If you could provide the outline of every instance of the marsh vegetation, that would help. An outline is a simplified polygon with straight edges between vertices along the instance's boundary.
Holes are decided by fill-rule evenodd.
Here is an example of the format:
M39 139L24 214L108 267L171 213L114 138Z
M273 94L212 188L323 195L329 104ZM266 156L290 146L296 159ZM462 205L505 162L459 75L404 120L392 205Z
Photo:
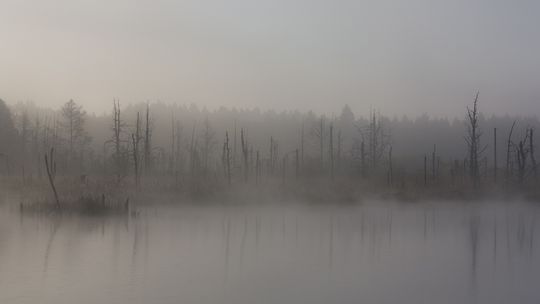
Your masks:
M0 106L2 129L0 149L2 160L0 171L4 187L20 191L25 210L61 209L84 210L90 205L97 209L122 210L127 201L147 201L155 194L183 200L217 201L282 200L292 199L323 202L356 202L366 199L435 200L440 199L469 200L517 197L532 200L539 200L539 181L535 145L535 130L540 124L537 118L511 117L484 117L481 113L481 103L477 93L463 120L431 119L425 114L413 120L406 118L389 118L373 110L365 117L357 117L346 105L339 116L316 115L312 112L266 112L220 108L214 111L161 103L149 103L123 106L117 99L111 103L111 113L99 116L86 113L82 106L71 99L59 110L40 108L30 103L20 103L9 108L1 101Z
M426 117L390 119L372 110L367 117L356 117L347 106L339 117L310 113L243 111L224 108L212 111L155 103L125 106L114 100L111 115L90 115L71 100L59 112L21 103L9 109L0 102L2 157L0 219L0 282L0 302L29 303L97 303L118 299L118 303L273 303L456 303L507 303L519 297L521 303L536 303L539 267L537 220L539 195L534 131L540 124L536 118L510 117L483 117L477 95L463 120L450 121Z

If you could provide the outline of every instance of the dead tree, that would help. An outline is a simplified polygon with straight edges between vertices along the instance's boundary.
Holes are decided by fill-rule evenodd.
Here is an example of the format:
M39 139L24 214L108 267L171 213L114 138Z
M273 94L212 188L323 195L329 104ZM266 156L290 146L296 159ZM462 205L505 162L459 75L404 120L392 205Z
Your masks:
M136 189L139 189L140 185L140 158L139 153L140 149L139 147L141 139L140 130L140 115L138 112L137 115L135 130L135 133L132 133L132 153L134 165L134 171L135 183Z
M55 199L56 204L59 208L60 202L56 188L55 184L56 174L56 161L54 155L54 148L51 148L49 155L45 154L44 158L45 160L45 164L49 182L53 192Z
M222 160L226 178L229 186L231 185L231 159L230 154L229 137L228 132L226 132L225 141L223 145L223 149Z
M113 159L115 164L116 170L117 182L121 181L125 174L126 162L122 148L122 137L123 129L125 125L121 118L121 113L120 102L114 99L113 120L113 135L112 142L114 146L114 152Z
M273 149L274 145L273 142L273 138L271 135L270 140L269 159L268 166L268 170L267 168L268 174L272 174L273 168L273 159L274 161L273 153Z
M47 147L43 146L45 149L43 152L40 138L41 134L40 133L41 130L46 128L45 124L42 127L39 117L36 117L36 118L32 132L32 149L36 156L37 156L38 162L36 162L37 166L38 176L41 177L41 168L42 162L40 161L39 160L42 154L42 153L47 151ZM32 173L30 173L30 178L32 177ZM33 170L29 171L32 172ZM34 159L34 157L31 158Z
M494 154L494 162L493 173L494 181L496 184L497 180L498 167L497 158L497 128L494 128L493 132L494 138L493 148Z
M73 166L74 155L75 153L75 144L79 143L85 136L84 127L86 113L81 106L76 104L73 100L70 100L62 107L61 112L63 119L62 126L67 137L67 142L69 146L68 163Z
M505 176L507 184L510 180L511 174L511 169L510 165L512 148L513 147L512 136L516 121L514 121L511 127L507 141L507 146L506 161Z
M145 127L144 146L144 161L145 173L147 174L151 172L152 168L152 160L151 153L152 149L151 140L152 134L150 116L150 108L149 104L147 104L146 113Z
M227 173L227 160L226 162L227 156L227 140L225 139L222 146L221 163L223 171L223 175L226 179Z
M313 128L312 133L316 140L318 141L319 148L320 166L322 172L324 168L324 117L321 117L319 124Z
M270 140L270 156L268 166L269 166L268 171L270 172L267 172L271 175L273 174L278 160L278 155L277 151L278 147L278 144L271 135Z
M170 162L170 166L169 168L173 171L174 171L175 165L176 145L176 121L174 115L174 113L171 118L171 149Z
M233 150L233 162L232 160L233 167L236 171L236 165L237 165L236 161L237 153L237 121L235 118L234 123L234 132L233 145L234 143Z
M248 163L249 171L250 175L253 174L254 168L255 168L254 163L254 151L253 146L250 146L249 151L249 159Z
M207 116L204 122L202 138L203 143L202 150L204 176L208 174L208 168L211 156L212 156L214 147L215 145L214 136L214 132L209 122L208 118Z
M288 154L285 154L282 160L282 184L285 185L286 177L286 168L288 161Z
M243 159L244 179L246 183L248 182L249 174L249 170L248 155L249 157L248 151L248 147L247 136L244 128L241 128L241 146Z
M481 133L479 129L478 116L479 118L478 105L478 98L479 94L477 93L473 103L473 109L467 107L468 121L468 133L465 139L467 143L468 147L469 161L469 175L473 182L473 186L477 187L479 183L479 163L478 163L480 152L480 143Z
M331 178L333 181L334 177L334 163L335 165L334 154L333 135L333 125L334 124L330 123L329 130L329 148L330 168L330 172Z
M390 145L390 138L384 128L379 116L374 111L370 113L370 121L368 126L356 126L362 137L362 142L367 141L367 151L364 149L365 160L365 170L364 174L368 174L368 167L372 173L377 172L379 165L386 157L387 150Z
M342 134L341 130L338 131L337 142L337 160L336 165L338 169L340 171L342 152L342 144L343 140L342 138Z
M362 177L366 177L367 172L366 163L365 143L362 139L361 146L361 167L362 173L361 171Z
M22 169L22 175L23 185L25 185L26 181L25 171L25 166L27 162L27 147L29 134L30 122L27 110L24 110L22 114L21 123L21 131L20 135L21 141L21 147ZM39 169L39 164L38 167Z
M134 167L134 173L135 183L136 189L139 189L139 164L138 145L138 140L136 135L132 134L133 155Z
M295 168L296 166L295 174L297 181L299 178L300 170L299 155L299 151L297 148L295 151Z
M324 120L321 116L319 132L320 150L320 154L321 168L324 168L324 151L323 153L324 147L323 149L324 143Z
M175 181L175 185L178 185L181 173L183 173L184 169L184 164L183 141L183 126L181 122L176 120L173 115L171 122L171 152L170 159L169 172L174 175Z
M391 145L389 149L388 160L389 165L388 174L388 185L391 186L393 182L393 168L392 151L392 147Z
M365 143L363 138L361 139L355 139L354 144L353 142L352 155L353 159L357 161L358 163L358 174L364 179L367 175L367 168L366 158Z
M369 130L369 142L370 154L371 166L374 170L377 166L377 162L378 158L376 157L377 153L378 138L377 134L378 132L377 119L374 111L370 116L371 116L371 120Z
M196 167L196 160L195 162L196 154L196 144L195 137L196 123L194 122L192 130L192 134L191 138L189 154L190 160L189 158L190 170L191 178L193 179L195 175Z
M528 130L526 130L526 134L524 139L519 141L519 142L516 146L516 159L518 167L518 181L521 185L524 181L526 176L527 160L530 152L527 146L528 138L529 134Z
M304 122L302 122L301 135L301 141L300 145L301 155L301 165L303 168L304 164L304 146L305 142L304 129Z
M440 162L441 164L440 158L441 160L440 156L437 156L437 161L436 176L439 177L440 175Z
M180 121L176 121L173 125L173 145L172 143L173 152L172 156L173 164L172 168L176 178L177 184L179 178L180 172L183 172L184 168L184 155L182 147L183 135L183 127Z
M437 177L436 170L436 145L433 146L432 157L432 180L435 181L436 181Z
M257 186L259 184L260 170L260 154L258 150L257 149L256 156L256 168L255 170L256 182Z
M538 171L535 155L534 148L534 141L533 130L531 127L529 130L529 150L531 161L533 176L533 177L536 181L538 178L537 170Z
M427 186L427 155L424 155L424 185Z

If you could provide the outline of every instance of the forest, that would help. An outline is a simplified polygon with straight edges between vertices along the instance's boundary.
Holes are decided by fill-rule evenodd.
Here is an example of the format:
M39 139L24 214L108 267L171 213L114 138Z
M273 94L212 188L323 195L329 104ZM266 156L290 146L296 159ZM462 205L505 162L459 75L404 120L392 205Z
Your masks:
M371 108L365 116L355 115L347 104L338 115L318 115L313 112L285 111L263 111L256 109L219 108L215 110L160 102L129 104L114 100L108 113L90 115L75 100L69 100L59 109L44 108L29 102L8 105L0 99L0 171L3 187L23 193L20 206L71 206L83 201L86 205L120 205L158 195L188 201L204 200L239 201L302 199L309 201L357 201L371 197L406 200L431 199L473 199L511 195L533 200L540 200L535 130L540 126L538 117L483 116L482 101L477 93L460 118L430 118L426 112L414 118L389 117Z

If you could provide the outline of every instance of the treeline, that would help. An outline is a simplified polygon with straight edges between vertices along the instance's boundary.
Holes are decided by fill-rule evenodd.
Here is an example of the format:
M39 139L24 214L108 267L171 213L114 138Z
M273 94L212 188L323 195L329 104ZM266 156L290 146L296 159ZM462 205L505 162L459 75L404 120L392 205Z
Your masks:
M423 114L413 119L405 117L387 117L375 111L363 116L356 116L347 105L338 115L317 115L312 112L283 112L221 108L210 111L193 105L187 106L158 102L123 105L119 100L112 101L110 112L99 115L86 113L82 106L70 99L61 109L42 108L32 103L18 103L9 108L0 101L0 171L3 175L18 177L24 185L47 179L47 168L43 156L55 153L55 171L60 176L79 179L83 182L88 178L113 180L118 185L131 185L139 189L149 183L157 183L180 189L244 183L259 184L272 180L284 183L290 180L308 181L311 177L354 181L369 180L392 186L414 183L418 185L439 184L479 186L488 183L521 184L538 181L534 132L540 125L536 117L483 116L476 98L469 109L464 109L463 119L435 119Z

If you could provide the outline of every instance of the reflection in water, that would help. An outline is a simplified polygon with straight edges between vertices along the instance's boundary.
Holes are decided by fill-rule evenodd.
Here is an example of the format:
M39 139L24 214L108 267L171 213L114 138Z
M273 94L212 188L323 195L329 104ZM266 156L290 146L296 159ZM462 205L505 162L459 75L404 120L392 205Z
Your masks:
M333 246L334 240L333 242L334 232L334 227L333 218L331 215L330 219L330 223L329 244L329 255L328 253L329 261L329 274L331 275L332 268L333 254Z
M473 215L470 219L469 224L470 235L471 257L471 287L474 293L476 288L477 266L477 255L478 251L479 233L480 220L477 215Z
M536 221L536 217L533 217L531 225L531 229L530 230L531 232L529 242L529 250L531 257L533 254L533 249L535 233Z
M226 233L225 242L226 243L225 250L225 256L224 254L225 260L225 264L224 262L225 267L224 276L226 282L228 278L229 262L230 240L231 224L231 220L229 216L227 219L226 229Z
M401 303L509 303L519 297L520 303L538 303L540 295L535 283L540 280L540 257L535 251L537 206L525 204L502 205L493 203L470 206L449 204L411 205L371 204L360 206L324 207L320 206L228 207L157 207L142 209L139 216L118 218L34 217L21 218L15 213L4 210L0 213L1 254L0 259L0 303L180 303Z
M494 269L496 269L497 259L497 217L496 213L494 217L493 234L493 265Z
M49 257L51 249L51 246L53 242L55 236L60 225L61 218L56 218L56 217L52 219L53 225L52 231L48 240L45 252L43 266L43 272L44 276L46 276L48 265Z

